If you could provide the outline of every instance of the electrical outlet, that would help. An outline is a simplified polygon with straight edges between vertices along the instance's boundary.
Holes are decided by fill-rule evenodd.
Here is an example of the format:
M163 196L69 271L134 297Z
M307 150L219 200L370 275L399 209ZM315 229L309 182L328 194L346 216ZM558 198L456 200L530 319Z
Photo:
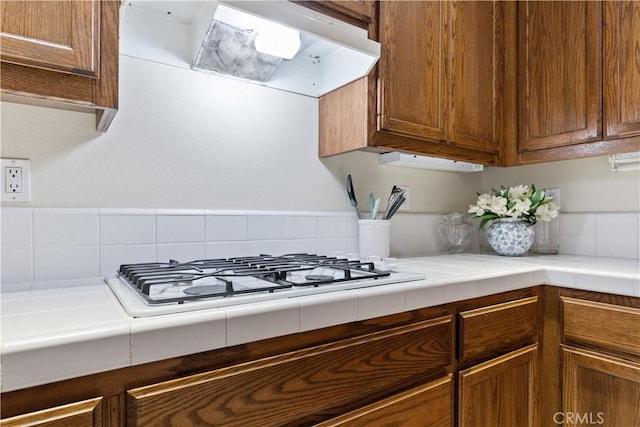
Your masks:
M404 195L405 199L405 202L400 206L399 211L405 211L410 210L410 187L407 185L399 185L397 186L405 191Z
M558 207L560 206L560 189L558 188L548 188L544 189L545 192L548 196L553 197L554 204Z
M0 188L2 189L2 201L15 202L26 202L31 200L30 189L30 164L29 160L23 159L7 159L3 158L0 163L1 171L0 176L2 180L2 184Z

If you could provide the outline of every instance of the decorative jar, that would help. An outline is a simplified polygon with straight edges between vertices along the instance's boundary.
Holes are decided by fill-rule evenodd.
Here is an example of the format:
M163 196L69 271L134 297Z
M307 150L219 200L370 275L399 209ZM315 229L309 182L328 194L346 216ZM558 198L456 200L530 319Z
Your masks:
M534 242L535 232L532 226L524 220L517 218L497 218L489 227L487 231L487 239L493 250L500 255L505 256L521 256L529 250Z
M468 222L468 214L460 212L450 212L442 215L443 221L437 225L438 234L444 243L449 253L461 253L469 244L475 235L475 226Z

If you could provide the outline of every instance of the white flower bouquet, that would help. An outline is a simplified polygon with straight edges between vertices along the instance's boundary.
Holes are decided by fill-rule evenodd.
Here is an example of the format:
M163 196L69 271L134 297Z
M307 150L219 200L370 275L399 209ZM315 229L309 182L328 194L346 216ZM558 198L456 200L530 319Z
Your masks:
M506 218L521 219L531 225L535 224L538 220L546 221L550 221L558 215L558 208L553 201L553 198L545 194L545 190L537 190L532 183L531 187L524 185L520 185L513 187L508 187L501 186L500 190L493 189L491 194L488 193L480 194L475 205L470 205L468 212L474 214L481 219L479 228L484 229L485 224L489 221L501 218Z

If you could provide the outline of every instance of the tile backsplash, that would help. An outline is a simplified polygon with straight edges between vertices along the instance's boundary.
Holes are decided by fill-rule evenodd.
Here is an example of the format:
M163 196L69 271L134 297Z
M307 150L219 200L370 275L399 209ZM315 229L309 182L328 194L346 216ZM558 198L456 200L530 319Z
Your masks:
M357 217L351 212L281 212L182 210L37 208L4 207L1 216L1 278L4 290L8 285L36 281L68 280L113 275L120 264L127 263L243 256L259 253L278 254L296 252L305 252L331 255L336 253L353 254L358 252ZM639 259L640 233L640 212L628 213L564 213L560 215L561 253L580 255ZM415 256L441 253L445 249L437 236L436 228L441 219L439 214L396 214L391 223L391 256ZM478 250L477 240L469 250Z

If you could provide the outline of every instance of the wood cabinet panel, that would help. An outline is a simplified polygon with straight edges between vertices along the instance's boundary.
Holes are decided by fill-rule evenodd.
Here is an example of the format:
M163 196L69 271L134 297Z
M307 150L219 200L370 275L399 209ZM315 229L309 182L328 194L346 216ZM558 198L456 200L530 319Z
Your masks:
M602 56L600 48L601 40L601 3L589 1L528 1L519 3L520 22L519 61L519 100L519 150L527 151L557 147L602 139L601 118L601 70Z
M315 427L334 427L345 426L354 427L359 426L363 427L372 426L422 427L426 426L435 427L451 427L453 424L452 420L453 402L452 379L450 374L449 376L399 394L358 410L319 424Z
M292 425L306 424L324 420L357 406L411 386L439 373L445 373L451 364L452 340L453 333L451 315L439 318L267 358L222 369L128 391L128 425L226 425L233 424L247 426Z
M565 338L573 341L597 346L606 349L611 349L626 352L640 356L640 309L578 299L561 296L563 317L563 333Z
M604 126L606 138L615 138L633 136L640 136L640 48L640 1L604 1L603 6L604 23L603 27L604 75Z
M75 74L95 77L99 76L99 55L100 41L99 36L100 0L74 1L70 0L46 1L14 1L1 2L1 30L0 37L2 61L38 67Z
M102 398L93 399L35 412L0 420L0 426L5 427L25 427L29 426L54 427L98 427L102 426Z
M458 422L459 426L484 426L488 427L535 426L537 422L537 398L538 352L537 345L532 345L459 372L459 389Z
M459 358L461 363L484 356L489 357L501 352L512 350L523 345L534 343L537 339L538 331L538 296L532 297L462 312L459 315Z
M504 122L503 112L504 92L504 42L503 3L495 1L457 1L448 3L451 17L451 34L449 86L451 90L450 140L457 146L488 152L498 152L498 143L503 140Z
M446 2L380 2L380 40L381 44L380 75L381 110L380 130L444 142L447 108L446 99L448 95L447 90L446 68L447 48L446 28L449 10Z
M620 359L570 347L563 347L564 384L563 389L563 417L572 416L574 425L584 425L595 424L607 426L640 426L640 364L634 363ZM567 422L567 419L558 419L557 421Z

